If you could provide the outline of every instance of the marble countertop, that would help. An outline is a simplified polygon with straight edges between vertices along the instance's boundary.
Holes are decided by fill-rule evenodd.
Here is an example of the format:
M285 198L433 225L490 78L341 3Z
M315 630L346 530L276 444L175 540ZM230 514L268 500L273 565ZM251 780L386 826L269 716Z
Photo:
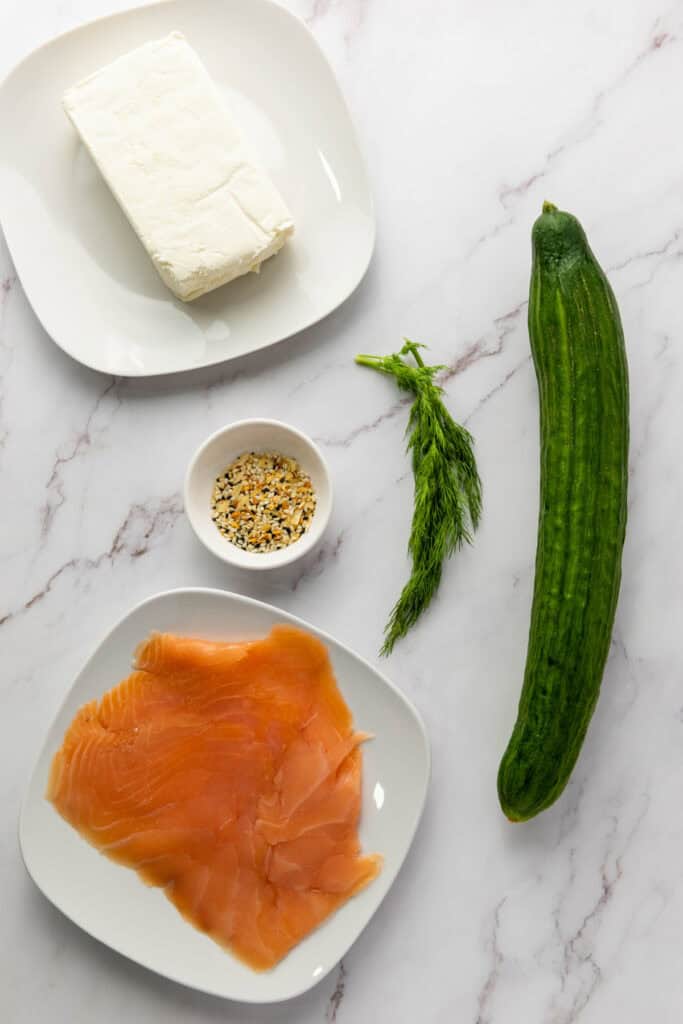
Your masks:
M355 295L328 319L289 342L226 367L144 382L101 377L70 360L46 336L29 306L0 236L0 468L2 483L1 583L0 863L0 1015L5 1022L84 1022L350 1024L459 1021L474 1024L679 1024L683 1016L680 946L683 917L683 692L681 688L679 552L683 549L681 438L683 385L681 267L683 258L682 1L622 0L620 4L426 0L291 0L333 62L357 125L377 200L378 244L370 270ZM302 615L376 662L382 626L403 579L412 488L403 446L406 411L389 382L352 365L356 351L391 351L403 334L425 342L447 366L448 406L474 432L485 489L485 514L475 545L449 564L437 601L384 667L423 712L433 745L433 781L421 828L398 881L369 927L332 975L302 998L276 1007L249 1008L203 996L156 977L90 940L42 898L24 872L15 838L22 793L44 734L76 671L108 626L140 598L180 584L239 589ZM499 811L494 780L518 701L526 645L536 529L538 473L537 396L525 325L530 227L545 197L579 214L614 286L623 314L631 370L632 418L630 513L621 596L603 693L577 769L561 801L531 824L511 826ZM231 419L257 414L287 419L317 438L330 462L338 497L327 541L305 566L273 580L237 577L199 547L182 512L181 485L186 460L205 435ZM127 0L71 0L57 4L10 0L0 11L0 75L38 44L84 20L128 6Z

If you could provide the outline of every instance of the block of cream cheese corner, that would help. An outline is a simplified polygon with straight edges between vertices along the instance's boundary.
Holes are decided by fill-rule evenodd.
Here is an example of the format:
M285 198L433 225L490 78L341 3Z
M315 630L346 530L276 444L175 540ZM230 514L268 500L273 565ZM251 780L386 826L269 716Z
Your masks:
M251 155L232 116L198 56L179 32L172 32L169 36L146 44L114 61L68 90L62 99L67 113L167 286L181 299L188 302L252 270L258 270L262 262L277 252L293 231L293 220L280 194Z

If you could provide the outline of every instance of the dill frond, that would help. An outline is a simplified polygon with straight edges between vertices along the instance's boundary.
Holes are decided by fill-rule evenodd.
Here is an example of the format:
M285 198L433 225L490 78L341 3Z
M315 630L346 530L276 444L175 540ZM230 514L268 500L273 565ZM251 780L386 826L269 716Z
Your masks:
M452 419L442 400L443 390L434 380L443 366L426 366L420 354L421 345L407 340L400 352L386 356L358 355L355 362L394 377L400 389L414 394L406 432L414 479L414 508L408 548L412 563L411 575L390 615L381 652L388 656L397 641L407 633L430 603L440 584L444 560L451 555L465 542L470 543L480 520L482 503L481 486L473 451L474 441L469 432ZM415 365L404 361L407 355L414 357Z

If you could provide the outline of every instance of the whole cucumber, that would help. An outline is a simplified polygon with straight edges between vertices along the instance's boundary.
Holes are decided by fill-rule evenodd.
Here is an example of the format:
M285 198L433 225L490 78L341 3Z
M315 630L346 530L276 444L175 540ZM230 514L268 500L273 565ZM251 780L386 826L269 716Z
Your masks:
M498 773L498 794L503 811L513 822L529 819L552 804L564 790L579 754L598 696L610 643L621 578L621 559L626 527L629 435L627 362L622 327L615 297L577 219L546 202L532 232L533 259L528 318L530 342L539 390L541 459L539 520L534 589L526 667L517 720Z

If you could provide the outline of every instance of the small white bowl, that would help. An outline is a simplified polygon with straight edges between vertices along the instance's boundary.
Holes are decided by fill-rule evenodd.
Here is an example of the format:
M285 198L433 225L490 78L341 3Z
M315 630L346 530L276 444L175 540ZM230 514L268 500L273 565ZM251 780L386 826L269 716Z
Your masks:
M235 422L215 432L199 448L189 464L184 487L185 509L190 523L199 540L218 558L240 568L261 570L278 568L289 564L307 554L317 544L328 524L332 502L332 486L327 466L319 449L307 436L294 428L276 420L249 419ZM316 496L316 509L308 530L291 545L273 552L248 552L236 546L222 536L211 517L211 498L215 480L236 457L247 451L279 453L294 458L311 479Z

